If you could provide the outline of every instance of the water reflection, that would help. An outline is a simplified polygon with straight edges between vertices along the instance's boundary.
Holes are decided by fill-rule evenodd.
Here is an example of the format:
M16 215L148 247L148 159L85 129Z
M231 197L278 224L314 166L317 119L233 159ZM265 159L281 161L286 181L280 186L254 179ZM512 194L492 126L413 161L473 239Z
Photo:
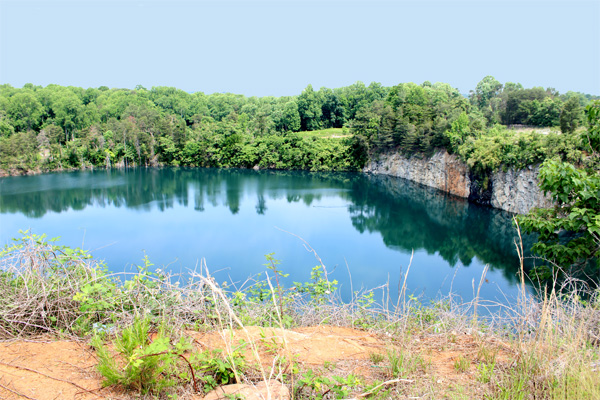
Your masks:
M438 253L450 266L455 266L459 261L465 266L469 266L475 257L485 264L489 264L492 270L502 270L507 280L512 283L518 283L517 270L519 262L515 249L515 229L512 222L512 215L504 211L486 208L469 203L463 200L405 180L384 176L369 176L352 190L352 205L349 207L353 225L358 231L381 232L386 246L406 251L423 248L428 254ZM525 248L530 248L532 238L525 238Z
M271 214L280 219L290 211L280 211L280 201L312 207L343 207L357 233L379 233L386 247L408 255L413 250L441 257L451 267L458 265L468 266L478 259L477 265L489 264L491 270L500 272L508 283L517 284L517 268L519 264L514 247L515 232L510 213L477 206L432 189L397 178L345 173L313 173L290 171L269 171L194 169L146 169L87 171L0 179L0 213L5 214L22 214L30 219L40 219L50 213L63 213L91 208L125 208L139 213L162 212L181 207L203 214L209 209L226 208L230 214L237 218L246 203L251 202L255 215L266 218ZM308 218L309 212L307 207L295 210L297 219ZM239 216L240 224L257 224L256 220L243 219ZM333 237L327 246L338 246ZM326 199L336 198L332 204L322 201ZM14 236L16 232L3 232L3 236L10 235ZM194 219L188 215L183 219Z
M238 213L242 196L250 191L256 193L256 212L263 215L267 210L267 200L285 197L288 202L302 202L307 205L321 198L320 190L343 194L348 183L365 179L359 175L334 174L287 171L259 171L203 169L135 169L131 170L111 170L107 171L62 173L21 177L12 177L1 179L0 213L21 213L30 218L40 218L49 212L59 213L69 210L82 210L87 206L105 207L110 206L134 208L144 211L150 211L155 208L162 212L177 204L185 206L192 202L196 211L204 211L205 204L226 206L232 214Z

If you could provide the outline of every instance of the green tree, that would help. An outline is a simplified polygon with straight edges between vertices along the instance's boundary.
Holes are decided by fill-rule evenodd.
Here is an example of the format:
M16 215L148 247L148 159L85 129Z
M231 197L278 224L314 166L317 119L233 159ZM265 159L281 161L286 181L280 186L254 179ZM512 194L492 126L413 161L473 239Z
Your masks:
M74 132L77 129L81 128L82 114L84 109L81 99L75 94L66 88L56 93L52 103L52 110L56 121L63 129L65 133L65 142L69 140L70 135L72 141L75 137Z
M542 278L549 278L557 274L576 274L581 272L592 263L597 274L600 264L598 259L600 248L600 173L598 166L600 147L600 101L588 106L588 141L591 154L588 168L577 168L569 163L552 160L544 162L539 175L541 188L545 193L549 193L555 202L555 207L547 209L536 209L519 220L526 233L539 233L538 241L532 249L551 262L551 267L545 267L541 272Z
M538 104L530 118L531 125L550 127L559 125L559 121L562 103L558 98L546 97L542 102Z
M464 111L451 125L451 130L446 131L446 135L449 140L452 151L456 152L461 144L463 144L466 139L470 134L469 119L466 113Z
M8 110L8 112L13 122L13 126L19 130L30 130L38 127L43 111L42 105L32 93L28 91L24 91L16 94L10 98L10 104Z
M313 90L312 85L309 84L298 98L297 102L298 104L298 110L301 122L301 130L306 131L318 130L321 126L322 107L321 100L316 92Z
M8 122L4 118L0 118L0 137L4 137L8 138L14 134L14 127Z
M565 103L560 114L560 122L561 132L566 133L573 133L579 125L581 121L582 117L582 110L579 101L576 97L570 97Z
M321 88L319 91L323 100L322 109L322 120L324 128L331 128L329 127L339 128L343 126L346 120L345 115L345 109L339 92L334 91L326 88Z
M535 111L534 102L536 100L540 102L550 95L541 87L533 87L535 88L508 91L506 97L506 105L503 116L503 123L507 125L514 124L528 124L531 116Z
M472 90L470 96L472 103L481 109L488 107L490 100L498 95L502 89L503 85L492 76L486 76L478 83L474 92Z

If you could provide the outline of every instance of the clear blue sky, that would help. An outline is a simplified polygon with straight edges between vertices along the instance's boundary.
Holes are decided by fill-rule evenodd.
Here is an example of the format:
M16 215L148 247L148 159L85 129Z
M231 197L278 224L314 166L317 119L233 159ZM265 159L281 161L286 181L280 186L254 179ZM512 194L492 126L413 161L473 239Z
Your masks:
M570 90L600 95L600 1L553 0L539 1L426 1L291 1L168 1L164 0L114 1L16 1L0 0L0 82L20 87L29 82L44 86L51 83L88 87L174 86L190 92L231 92L250 96L297 95L307 86L337 88L361 81L367 84L373 81L389 86L402 82L446 82L467 94L485 75L492 75L501 82L520 82L526 87L554 87L562 93Z

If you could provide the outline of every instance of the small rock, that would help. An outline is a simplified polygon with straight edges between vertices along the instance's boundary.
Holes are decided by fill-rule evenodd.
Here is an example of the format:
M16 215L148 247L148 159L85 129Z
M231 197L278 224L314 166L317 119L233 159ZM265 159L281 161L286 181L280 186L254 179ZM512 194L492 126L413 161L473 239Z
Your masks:
M290 396L289 389L279 381L275 380L270 380L267 382L260 382L255 385L237 384L222 386L208 393L204 398L204 400L225 400L231 398L231 395L237 396L246 400L289 400Z

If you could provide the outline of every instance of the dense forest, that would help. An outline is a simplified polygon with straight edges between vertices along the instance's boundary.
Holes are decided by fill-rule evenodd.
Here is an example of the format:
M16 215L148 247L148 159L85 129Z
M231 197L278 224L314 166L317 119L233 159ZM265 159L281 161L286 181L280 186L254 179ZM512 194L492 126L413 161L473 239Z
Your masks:
M441 147L456 153L474 169L493 170L502 164L523 165L540 161L552 155L575 162L582 158L583 142L576 129L585 122L585 106L597 97L571 92L560 94L552 88L524 88L520 84L500 82L487 75L467 97L446 83L402 83L389 88L375 82L367 86L360 82L343 88L314 90L310 84L297 97L249 97L227 93L190 93L170 87L124 89L63 87L58 85L38 86L28 84L19 89L6 84L0 86L0 168L7 174L94 167L171 165L176 166L225 167L318 170L358 170L374 154L393 150L413 154L428 154ZM557 128L546 134L510 129L524 125L539 128L548 127Z

